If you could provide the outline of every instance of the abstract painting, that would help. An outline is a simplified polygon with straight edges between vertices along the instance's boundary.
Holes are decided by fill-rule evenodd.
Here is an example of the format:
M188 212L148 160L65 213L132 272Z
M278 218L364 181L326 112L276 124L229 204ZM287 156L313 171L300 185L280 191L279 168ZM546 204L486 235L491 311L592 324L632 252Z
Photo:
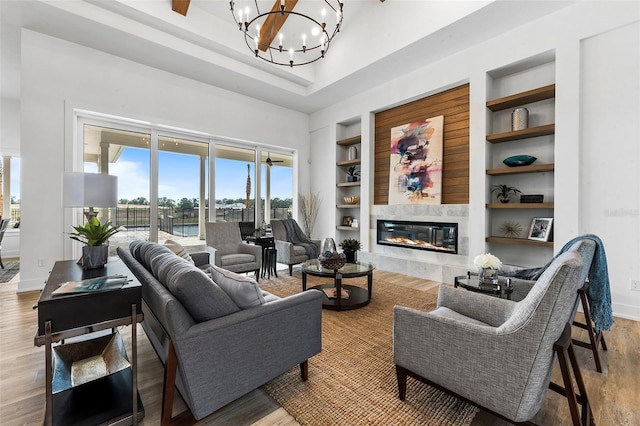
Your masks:
M391 138L388 204L440 204L442 189L443 130L444 115L422 120L391 128Z

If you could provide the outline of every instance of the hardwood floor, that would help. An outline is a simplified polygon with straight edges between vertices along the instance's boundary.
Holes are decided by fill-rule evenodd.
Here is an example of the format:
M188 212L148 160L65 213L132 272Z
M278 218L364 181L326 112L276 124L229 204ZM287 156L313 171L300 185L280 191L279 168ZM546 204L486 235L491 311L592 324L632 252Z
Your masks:
M29 425L42 424L44 409L44 348L33 346L33 339L36 331L37 311L32 308L39 296L39 292L16 293L17 276L12 282L0 285L0 425ZM575 348L597 425L640 425L640 348L640 322L617 318L611 332L604 332L609 351L601 351L604 373L597 373L591 352L583 348ZM264 392L258 389L232 403L197 424L203 425L298 425L296 421ZM144 404L145 416L142 425L159 425L162 379L162 366L141 328L138 324L139 391ZM549 390L542 409L533 420L540 425L563 425L571 423L566 399ZM438 283L383 271L376 271L374 277L379 277L399 285L437 293ZM490 426L508 424L481 411L471 423L475 426ZM121 331L126 342L126 348L130 348L130 327L122 327ZM586 333L573 327L574 335L586 340ZM554 371L553 380L561 384L559 371ZM174 408L174 413L178 413L185 406L179 402Z

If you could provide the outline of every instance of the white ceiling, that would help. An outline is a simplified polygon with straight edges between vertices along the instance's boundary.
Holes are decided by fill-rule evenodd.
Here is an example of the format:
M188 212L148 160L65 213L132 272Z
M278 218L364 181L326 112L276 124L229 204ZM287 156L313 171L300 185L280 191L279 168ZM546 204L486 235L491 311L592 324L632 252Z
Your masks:
M1 28L1 97L19 100L19 81L20 31L22 27L93 48L150 66L282 106L309 113L319 110L399 75L405 74L518 26L563 8L576 1L478 0L463 1L449 0L436 1L418 0L345 0L343 26L325 58L310 65L292 68L274 65L256 58L248 49L231 15L228 0L192 0L186 17L172 11L170 0L0 0ZM246 0L236 0L236 4L253 3ZM305 2L323 3L319 0L299 0Z

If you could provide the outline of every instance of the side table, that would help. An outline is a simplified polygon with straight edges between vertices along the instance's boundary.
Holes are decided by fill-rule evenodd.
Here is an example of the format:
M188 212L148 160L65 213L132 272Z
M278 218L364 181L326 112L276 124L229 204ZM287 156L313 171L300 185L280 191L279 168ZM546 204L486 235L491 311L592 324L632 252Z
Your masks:
M119 258L110 258L105 268L85 270L73 260L56 262L38 301L38 329L33 341L36 346L45 346L46 401L44 425L54 425L135 424L144 417L144 410L137 388L137 345L136 324L144 319L141 308L141 285L131 274ZM63 343L66 339L111 329L111 337L121 344L120 336L115 327L132 325L129 366L114 373L101 376L81 384L72 384L67 371L61 373L63 384L58 383L61 366L56 364L54 376L53 352L68 349L75 354L91 356L91 351L105 336L93 337L74 343ZM129 275L129 281L119 289L57 296L51 295L62 283L111 275ZM81 358L72 362L68 369L72 369L72 364L85 358ZM54 348L52 344L61 342ZM124 356L124 344L122 350Z
M246 238L247 242L262 246L262 266L261 275L263 278L266 274L270 279L271 273L277 278L276 265L277 251L275 245L275 240L273 236L250 236Z
M511 301L511 295L513 292L513 288L511 285L511 279L504 277L498 277L498 283L496 284L482 282L477 275L472 275L468 273L466 276L456 276L454 279L454 287L461 287L467 290L496 296L500 298L506 298Z

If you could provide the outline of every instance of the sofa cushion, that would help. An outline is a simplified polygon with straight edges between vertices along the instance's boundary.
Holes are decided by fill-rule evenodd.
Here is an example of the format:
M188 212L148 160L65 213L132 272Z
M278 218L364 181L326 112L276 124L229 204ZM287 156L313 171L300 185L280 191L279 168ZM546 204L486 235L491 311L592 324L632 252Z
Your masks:
M228 295L203 272L194 266L180 260L181 264L177 264L167 273L167 287L172 294L179 300L195 321L202 322L228 315L239 311L238 307Z
M306 250L304 246L298 245L293 245L293 249L295 257L296 256L301 256L306 255Z
M181 266L190 265L178 256L173 253L163 253L153 258L151 262L151 271L158 281L166 287L168 283L168 276L170 271L174 268L178 268Z
M174 253L181 258L191 263L191 264L195 264L194 260L184 247L179 243L173 240L165 240L164 246L170 249Z
M140 261L141 260L140 253L140 249L144 242L145 241L139 240L135 240L131 242L129 246L129 250L136 260Z
M233 254L223 255L220 257L221 267L229 266L233 266L241 264L253 263L257 261L254 255L250 254L237 253Z
M260 305L265 303L262 291L255 280L213 265L210 269L212 280L224 290L240 309L244 309Z
M157 255L168 253L173 253L168 248L156 243L149 243L149 247L145 250L142 247L143 253L145 267L149 270L151 270L151 262Z

